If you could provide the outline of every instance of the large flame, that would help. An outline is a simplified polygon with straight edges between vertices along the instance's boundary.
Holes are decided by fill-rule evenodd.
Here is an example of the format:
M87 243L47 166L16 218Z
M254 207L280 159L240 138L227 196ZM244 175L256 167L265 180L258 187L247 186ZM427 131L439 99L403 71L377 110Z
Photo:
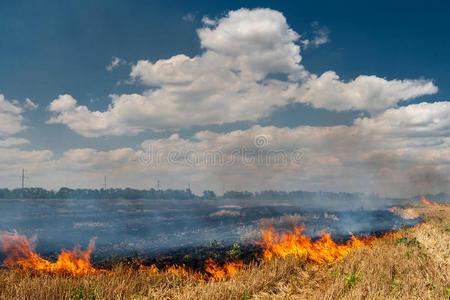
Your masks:
M263 248L263 256L267 261L277 257L282 258L288 256L292 256L304 258L310 261L315 262L320 264L333 262L342 258L349 253L352 248L365 246L370 244L374 241L375 237L369 237L361 239L353 236L346 244L339 244L333 241L329 233L323 234L321 238L315 241L303 234L303 227L294 226L293 231L285 232L280 234L275 232L274 228L270 227L262 231L262 240L260 244Z
M87 250L82 251L78 245L72 251L64 250L63 249L56 262L51 262L42 258L35 252L34 239L29 240L24 236L19 235L16 233L4 232L0 232L1 251L7 254L7 258L3 261L5 265L10 268L19 268L25 270L51 273L52 274L69 274L75 276L98 272L90 263L90 255L94 248L95 243L95 239L91 240Z
M205 269L211 276L215 281L219 281L228 279L236 276L239 270L243 267L244 267L244 263L241 261L231 262L227 262L222 266L220 266L216 263L210 258L205 262L206 266Z
M44 272L52 274L67 274L75 276L85 275L105 271L96 269L90 264L90 255L94 248L95 239L91 239L87 251L82 251L77 245L73 251L63 250L54 263L42 258L40 255L35 252L35 238L29 239L16 233L4 232L0 232L1 251L7 254L4 264L9 268L18 268L27 271ZM244 265L243 261L231 262L226 262L222 267L211 259L205 261L205 273L189 269L184 265L173 265L164 267L164 271L177 277L186 279L191 278L201 282L209 280L219 281L228 279L235 276ZM156 265L145 266L138 262L139 269L157 276L162 272Z

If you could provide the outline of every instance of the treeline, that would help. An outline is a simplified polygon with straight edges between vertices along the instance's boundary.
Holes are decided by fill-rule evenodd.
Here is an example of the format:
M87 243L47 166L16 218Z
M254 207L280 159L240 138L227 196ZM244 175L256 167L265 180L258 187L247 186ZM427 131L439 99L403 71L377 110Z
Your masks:
M303 199L308 200L315 199L340 200L357 200L363 197L367 198L367 195L360 193L348 193L320 192L298 191L287 192L285 191L278 191L268 190L266 191L257 192L239 191L228 191L224 193L223 198L230 199L261 199L268 200L272 199L276 200L287 199ZM377 195L370 195L369 197L377 198Z
M233 199L250 200L254 199L265 200L286 200L290 199L295 200L334 200L357 201L363 199L370 200L399 201L411 200L415 202L420 200L420 195L407 199L392 199L379 196L375 194L368 195L361 193L327 192L292 191L293 192L267 190L259 192L239 191L227 191L221 196L217 196L214 191L208 190L203 191L202 195L196 195L189 189L181 190L177 189L157 190L152 188L148 190L127 188L91 189L73 189L64 187L56 191L37 188L11 189L0 189L0 199L18 199L22 198L27 199L171 199L175 200L200 199ZM429 201L450 201L450 194L441 193L434 195L425 195Z
M208 190L204 191L201 196L193 194L190 189L180 190L175 189L159 190L154 189L144 190L128 188L90 189L72 189L64 187L57 191L42 189L44 188L27 188L21 189L19 188L11 190L7 189L0 189L0 198L5 199L15 199L19 198L34 199L178 199L182 200L191 199L216 199L218 198L225 199L311 199L316 198L357 200L364 194L339 193L296 191L291 192L279 191L263 191L259 192L239 191L226 191L223 196L217 197L214 191Z
M203 191L202 195L195 195L190 189L180 190L174 189L160 190L152 189L146 190L127 188L91 189L74 189L63 187L57 191L42 189L44 188L4 189L0 189L0 199L16 199L20 198L31 199L178 199L182 200L191 199L270 199L306 199L323 198L340 200L338 199L356 200L361 198L364 194L319 192L297 191L290 192L282 191L263 191L259 192L239 191L226 191L223 196L218 197L214 191L208 190Z
M153 189L147 190L142 190L129 188L91 189L72 189L63 187L57 191L42 189L44 188L33 188L15 189L11 190L7 189L0 189L0 199L16 199L20 198L31 199L178 199L183 200L197 198L197 196L192 193L190 189L182 190L169 189L167 190L157 190Z

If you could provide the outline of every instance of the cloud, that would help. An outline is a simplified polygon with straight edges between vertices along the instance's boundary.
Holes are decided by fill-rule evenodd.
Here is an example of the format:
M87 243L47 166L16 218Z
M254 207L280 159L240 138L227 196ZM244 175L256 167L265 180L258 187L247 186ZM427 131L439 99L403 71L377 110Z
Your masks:
M66 94L64 95L60 95L58 98L51 102L49 109L50 111L59 112L74 110L76 107L77 102L76 101L71 95Z
M30 143L29 140L22 138L8 138L4 140L0 140L0 147L11 147L17 145L25 144L29 144Z
M62 100L60 96L51 103L50 110L55 114L48 123L62 123L82 135L92 137L108 135L133 135L147 130L160 131L175 130L188 127L244 121L255 121L270 114L274 109L295 102L303 102L315 107L338 111L347 110L363 110L373 113L379 113L385 109L397 106L398 102L437 92L437 87L429 80L389 80L373 76L362 75L347 82L341 80L335 72L328 71L319 76L310 73L302 66L298 34L290 27L282 13L269 9L242 9L231 11L216 21L203 18L204 26L197 31L203 52L194 58L183 54L155 61L141 60L134 64L130 73L131 80L147 87L143 93L111 95L111 103L106 111L91 111L87 106L78 106L77 101L68 95L71 99ZM326 30L318 27L316 45L326 41Z
M304 50L312 46L313 47L317 47L321 45L329 42L329 33L330 33L329 29L325 26L320 27L318 23L319 22L313 22L312 26L314 27L313 33L314 35L312 39L303 39L300 41L303 46Z
M209 18L208 16L203 16L201 20L204 25L211 26L215 26L217 23L217 21Z
M295 83L266 79L270 73L286 73L297 78L304 68L297 63L301 60L298 47L294 42L298 37L294 31L290 29L281 13L265 9L251 11L243 9L232 13L220 20L216 28L204 27L198 31L205 52L201 55L191 58L184 55L179 55L152 63L146 60L140 61L131 69L131 78L151 87L157 86L139 94L112 95L112 103L106 112L90 111L86 106L74 107L77 101L71 100L55 99L50 106L50 111L57 113L49 122L65 124L78 133L87 136L135 134L145 130L167 130L198 125L214 124L244 120L255 120L268 114L275 106L286 104L290 99L289 91L296 87ZM249 23L248 32L242 34L239 29Z
M319 77L313 76L306 83L299 87L298 92L300 102L309 103L315 107L338 111L353 110L366 110L372 113L381 112L387 108L396 106L399 101L412 99L420 96L433 94L437 92L437 88L431 81L425 80L388 80L375 76L368 76L362 75L348 82L341 81L338 75L332 71L327 71Z
M450 101L437 103L423 103L392 109L371 118L357 118L352 126L340 126L322 127L302 126L295 128L279 128L272 126L262 127L257 125L247 130L237 130L225 134L206 131L199 132L191 139L183 139L176 135L171 138L145 141L142 145L145 152L154 154L151 158L146 156L140 161L148 164L149 169L169 173L185 182L192 176L191 181L205 188L213 186L219 191L222 183L235 188L260 190L268 188L293 190L297 189L347 191L388 194L395 196L409 196L421 193L450 192L447 184L450 178L449 119L444 117L450 113ZM281 160L274 164L267 163L272 153L283 153L288 160ZM265 137L267 143L260 149L255 142L255 137ZM294 155L299 153L303 154L300 160L293 160ZM252 155L243 155L243 149ZM418 186L417 181L423 182ZM427 178L426 182L420 178Z
M294 77L301 76L296 73L302 73L304 68L299 65L301 60L300 49L294 42L298 40L299 35L289 27L285 18L280 12L268 9L257 9L253 10L241 9L236 11L232 11L225 17L219 20L216 26L207 26L198 30L198 33L202 48L215 52L223 56L223 63L230 65L224 67L228 70L234 70L244 73L242 77L257 80L262 80L270 73L283 73ZM226 59L232 57L232 61Z
M195 19L195 15L197 14L193 13L188 13L182 17L182 20L186 22L193 22Z
M116 69L119 65L127 63L121 59L117 57L112 57L112 61L111 62L106 68L107 71L112 71L115 67Z
M92 137L104 135L112 135L131 134L139 132L134 127L130 127L130 130L134 130L134 132L122 132L128 128L120 126L120 119L116 118L113 116L110 117L108 113L92 112L85 106L77 106L77 101L72 96L65 94L67 95L61 95L50 104L49 109L50 111L59 113L56 117L52 118L47 121L48 124L60 123L67 124L72 130L85 136Z
M7 136L15 134L25 129L26 128L23 124L24 119L22 115L23 109L19 105L17 101L9 101L5 99L4 95L0 94L0 136Z
M437 136L450 136L450 122L448 117L450 114L450 102L444 101L445 102L425 103L426 102L387 110L381 114L371 118L360 118L355 120L355 124L364 131L374 135L378 135L385 139L392 137L401 137L410 139L409 142L412 143L414 139L422 139L423 142L428 138L433 138Z
M32 172L38 170L46 170L53 156L52 152L48 150L25 151L15 148L4 148L0 147L0 178L3 186L17 187L19 182L19 175L22 168L26 168L26 170ZM47 184L44 182L39 182L44 186ZM54 175L49 172L50 178ZM17 173L17 177L12 176Z
M295 128L279 128L272 126L261 127L257 125L247 130L238 130L227 133L216 133L209 131L200 131L191 139L184 139L176 135L169 138L144 141L141 149L136 151L138 165L163 176L177 178L177 182L190 182L205 189L212 188L220 191L223 183L229 188L260 190L264 189L352 191L356 192L379 193L398 196L414 195L419 193L450 191L443 182L450 176L450 159L448 127L450 120L441 117L449 112L449 102L440 103L421 103L393 109L372 118L357 118L353 125L324 127L302 126ZM420 176L428 176L429 181L419 186L415 183ZM264 137L267 142L260 148L256 142L256 137ZM434 133L428 137L411 135L415 130L425 134ZM404 109L411 113L405 117L401 116ZM394 126L383 127L378 124L393 124ZM428 114L427 118L418 121L424 114ZM280 160L274 162L275 153ZM294 159L298 153L300 159Z
M80 187L99 187L106 173L111 186L149 188L158 178L165 188L185 188L189 182L194 190L199 193L206 188L221 192L224 184L226 189L257 190L269 189L284 190L316 190L379 193L394 196L409 196L421 193L450 192L448 182L450 175L450 119L446 117L450 114L450 102L414 104L390 109L373 116L356 118L351 126L331 126L325 127L301 126L294 128L256 125L246 130L236 130L226 133L219 133L206 130L200 131L190 138L184 138L176 133L167 138L145 140L136 148L126 147L104 151L88 148L66 150L60 157L54 157L50 150L23 151L13 148L0 148L0 180L6 184L14 184L10 174L17 172L24 166L34 185L55 188L63 186ZM62 102L73 103L69 98L63 98ZM66 105L71 109L79 109L74 105ZM9 140L11 144L20 142Z
M40 106L37 104L30 100L32 99L27 98L24 106L28 109L33 110L37 109Z
M389 109L382 114L374 118L366 118L357 120L358 125L371 130L377 130L384 133L393 132L399 135L414 137L427 137L437 135L446 135L450 136L450 123L448 118L450 111L450 102L446 101L441 102L427 103L424 102L417 104L400 107L396 109Z

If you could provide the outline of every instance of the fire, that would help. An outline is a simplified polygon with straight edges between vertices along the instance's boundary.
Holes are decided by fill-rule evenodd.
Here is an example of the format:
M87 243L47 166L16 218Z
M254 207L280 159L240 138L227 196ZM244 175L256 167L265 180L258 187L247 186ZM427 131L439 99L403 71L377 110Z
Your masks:
M153 264L149 266L142 265L141 262L139 262L135 263L139 266L139 269L147 272L151 274L158 275L159 275L160 271L156 266L156 265Z
M328 233L323 232L321 238L314 241L309 237L303 234L303 226L294 226L293 231L281 233L275 233L274 227L268 227L261 231L261 241L257 242L262 248L262 258L267 261L277 258L284 258L288 256L299 257L318 264L332 263L344 257L354 248L366 246L372 244L376 237L358 238L352 235L351 239L345 243L336 243ZM0 232L0 250L8 255L3 264L10 268L17 268L27 271L36 271L40 273L63 274L78 276L107 271L96 269L92 266L89 260L94 247L95 238L91 240L87 250L82 251L78 245L73 251L63 250L55 263L41 258L35 251L34 240L30 240L16 233ZM246 266L243 261L226 261L222 266L210 258L205 261L203 272L190 269L183 265L173 265L164 267L160 269L155 265L145 266L139 261L135 264L140 270L159 277L163 274L170 274L182 279L193 279L199 282L227 280L236 276L242 268ZM131 273L136 269L130 268Z
M244 263L241 261L231 262L227 262L222 266L220 266L216 263L210 258L204 263L206 264L205 271L212 275L211 276L215 281L219 281L228 279L236 276L236 275L240 269L244 267Z
M444 205L448 205L446 204L440 204L435 202L431 203L428 201L427 201L426 197L422 195L421 198L423 206L424 205L429 206L434 205L432 206Z
M263 248L263 259L268 260L278 257L283 258L290 255L303 258L320 264L333 262L342 258L349 253L352 248L370 245L375 238L371 237L359 239L352 235L352 239L344 244L339 244L333 241L329 233L324 233L320 239L314 241L302 233L303 227L294 226L293 231L277 234L272 226L262 230L262 241L258 242ZM83 251L77 246L73 251L63 250L54 263L44 259L35 252L34 239L30 240L16 233L0 232L1 250L8 255L3 264L10 268L18 268L28 271L46 272L52 274L67 274L75 276L80 276L104 271L93 268L89 260L94 247L95 238L90 242L87 250ZM221 266L210 258L205 261L205 272L195 271L187 268L183 265L176 265L166 266L162 271L155 265L145 266L138 262L139 269L158 277L163 272L185 279L190 278L202 282L210 280L219 281L225 280L235 277L245 265L242 261L228 261Z
M185 265L177 265L173 264L175 265L167 266L164 270L166 273L171 274L179 278L188 279L188 278L192 278L200 282L204 282L205 281L204 274L186 268ZM152 275L158 276L161 275L161 270L154 264L147 266L143 265L139 262L137 262L139 269Z
M204 282L205 281L204 276L205 275L200 272L194 271L187 268L184 264L180 266L181 265L177 265L173 264L175 265L168 266L164 269L168 274L172 274L177 277L180 278L186 279L191 278L195 280L200 282Z
M428 205L426 206L431 205L431 203L427 201L426 197L422 195L421 198L423 206L424 205Z
M186 265L172 265L165 268L166 273L171 274L177 277L181 278L186 279L190 278L200 282L204 282L209 280L220 281L235 277L240 269L246 265L241 261L231 262L227 262L222 266L219 265L210 258L205 261L205 269L206 273L204 273L186 268ZM139 269L149 273L157 276L161 274L159 269L153 264L149 266L145 266L139 263Z
M258 243L263 247L263 259L270 260L277 257L283 258L287 256L292 256L304 258L310 261L321 264L334 262L346 256L351 250L353 248L365 246L371 244L375 238L371 237L360 239L352 235L352 239L344 244L338 244L334 241L332 239L329 233L325 234L319 239L314 241L309 237L303 234L303 227L294 226L293 231L283 233L279 234L275 233L274 228L270 227L262 231L262 241Z
M29 239L16 233L4 232L0 232L1 251L7 254L4 264L9 268L18 268L25 271L33 271L41 273L60 274L66 274L76 276L81 276L93 273L104 272L104 270L95 269L90 262L90 256L94 248L95 239L91 240L87 250L83 251L77 245L73 251L63 250L55 263L44 259L35 252L35 239ZM185 279L190 278L202 282L209 280L225 280L235 276L244 265L243 261L231 262L226 262L222 267L209 258L205 263L205 273L189 269L184 265L173 265L165 267L163 271L174 276ZM161 274L161 270L153 264L149 266L145 266L137 262L139 269L156 276Z
M90 255L94 248L95 239L91 240L87 250L82 251L78 245L72 251L64 250L63 249L56 262L51 262L42 258L35 252L34 239L29 240L24 236L19 235L16 233L4 232L0 232L1 250L8 255L4 262L5 265L10 268L19 268L24 270L42 272L53 274L67 274L75 276L98 272L90 263Z

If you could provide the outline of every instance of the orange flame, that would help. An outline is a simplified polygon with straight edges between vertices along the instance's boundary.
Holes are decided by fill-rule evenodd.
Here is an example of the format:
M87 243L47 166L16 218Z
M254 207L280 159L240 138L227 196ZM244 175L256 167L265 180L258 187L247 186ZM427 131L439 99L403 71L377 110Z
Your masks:
M426 197L422 195L421 197L422 203L422 204L428 206L432 206L430 205L435 206L442 205L446 206L449 204L440 204L435 202L431 203L428 201L427 201Z
M431 203L427 201L426 197L422 195L421 198L421 200L423 205L428 205L426 206L431 205Z
M67 274L75 276L80 276L92 273L104 272L104 270L99 270L94 268L89 261L91 252L93 251L95 239L91 239L87 251L81 251L78 245L73 251L63 250L55 263L49 261L42 258L35 251L35 238L29 239L16 233L4 232L0 232L1 251L7 254L4 264L9 268L18 268L27 271L36 271L42 273L44 272L52 274ZM175 265L167 266L164 271L177 277L186 279L191 278L198 281L203 282L207 280L214 280L218 281L227 279L235 276L238 270L244 266L243 261L233 262L227 262L221 267L210 258L205 262L207 274L189 269L184 265ZM138 261L136 263L139 269L157 276L160 276L160 271L156 265L144 266Z
M210 258L205 262L206 266L205 269L211 276L215 281L220 281L228 279L236 276L239 270L244 267L244 263L241 261L231 262L227 262L222 266L220 266Z
M35 247L33 243L35 239L28 240L25 236L18 235L17 233L4 232L0 232L0 241L2 245L0 249L8 255L4 262L5 265L10 268L20 268L24 270L30 270L41 272L45 272L53 274L69 274L75 276L98 272L98 271L90 265L90 255L94 248L95 239L91 239L87 251L82 251L79 246L76 246L73 251L63 250L55 263L49 261L42 258L34 251Z
M141 262L139 262L135 263L139 266L139 269L155 275L159 275L160 270L153 264L149 266L142 265Z
M184 265L184 264L180 266L178 265L173 265L169 267L166 267L166 271L167 273L175 275L177 277L185 279L191 278L195 280L200 282L204 282L209 279L206 275L198 271L196 271L189 269Z
M269 227L268 229L262 231L262 241L258 243L264 247L263 256L267 261L277 257L283 258L287 256L292 256L306 258L307 260L321 264L334 262L342 258L349 253L352 248L365 246L371 244L375 239L375 237L370 237L362 239L358 239L352 235L352 239L345 244L338 244L333 241L329 233L325 234L319 239L314 241L309 237L302 234L303 227L294 226L293 231L279 234L275 233L273 227Z
M205 261L205 271L208 273L203 273L198 271L194 271L188 268L184 265L175 265L167 266L165 269L166 272L180 278L185 278L183 279L192 278L200 282L204 282L208 280L212 280L219 281L228 279L236 276L237 272L245 265L242 261L232 262L227 262L222 266L219 265L210 258ZM160 275L160 270L153 264L149 266L145 266L139 263L138 263L141 270L148 272L155 275Z

